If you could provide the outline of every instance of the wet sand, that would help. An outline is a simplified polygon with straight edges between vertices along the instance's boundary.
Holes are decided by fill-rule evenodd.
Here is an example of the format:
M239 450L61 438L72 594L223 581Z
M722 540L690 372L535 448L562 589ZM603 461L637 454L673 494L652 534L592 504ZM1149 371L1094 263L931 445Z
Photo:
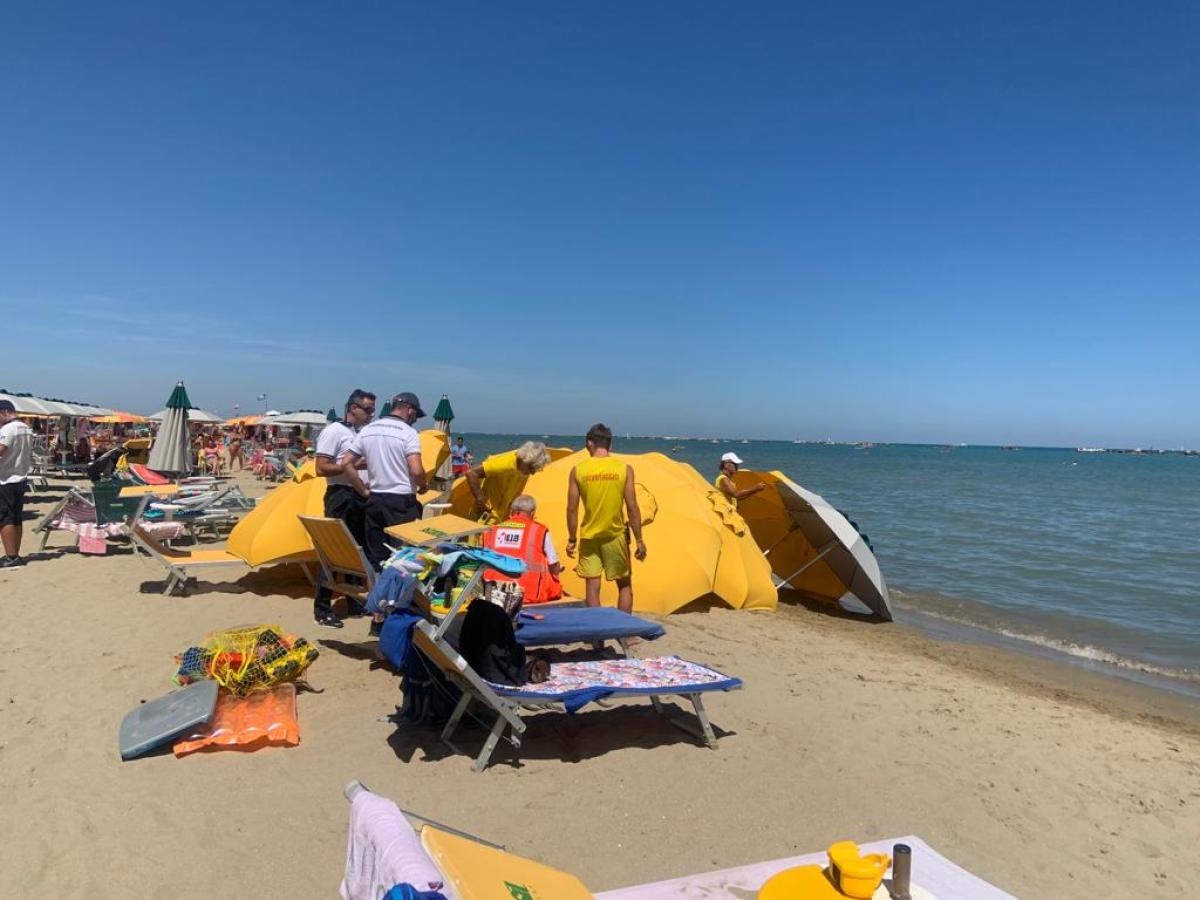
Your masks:
M112 897L153 894L202 898L250 891L262 897L334 897L344 861L347 808L340 788L353 777L411 809L502 843L516 852L574 872L594 891L816 850L836 840L917 834L959 864L1014 894L1031 897L1182 896L1195 885L1193 855L1200 842L1200 707L1185 699L1080 669L988 647L940 642L900 625L871 625L786 602L773 614L707 608L667 618L668 635L636 652L680 654L744 678L745 688L707 701L721 744L709 751L639 702L533 718L519 760L503 745L484 776L438 742L435 729L396 726L387 719L400 701L397 676L378 662L363 619L337 632L312 625L310 589L297 570L270 570L222 582L216 573L185 598L160 597L161 570L123 548L104 558L82 557L56 532L45 555L27 534L30 566L0 573L0 602L9 615L0 637L0 893L4 897ZM303 741L298 748L120 761L115 748L118 724L129 708L171 690L172 656L210 630L248 623L274 623L321 641L322 653L298 702ZM33 496L32 513L62 494L58 487ZM466 749L477 748L483 733L473 728L460 737ZM244 478L248 492L266 487Z

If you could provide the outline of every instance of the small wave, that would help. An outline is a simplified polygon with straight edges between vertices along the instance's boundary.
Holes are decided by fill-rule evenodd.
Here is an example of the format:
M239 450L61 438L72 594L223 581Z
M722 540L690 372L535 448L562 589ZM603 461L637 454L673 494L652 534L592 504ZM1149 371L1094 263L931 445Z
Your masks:
M1083 644L1039 634L1017 631L1007 627L985 624L969 618L931 610L923 606L904 604L907 608L922 615L968 628L989 632L1013 640L1031 644L1079 659L1113 666L1124 670L1191 683L1200 684L1200 669L1181 669L1159 666L1127 658L1108 650L1088 644Z

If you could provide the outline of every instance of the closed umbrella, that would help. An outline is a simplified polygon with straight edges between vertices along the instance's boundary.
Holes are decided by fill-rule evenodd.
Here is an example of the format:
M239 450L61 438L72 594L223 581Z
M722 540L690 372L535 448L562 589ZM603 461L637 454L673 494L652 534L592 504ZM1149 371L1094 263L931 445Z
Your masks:
M777 584L830 603L839 604L850 595L881 618L890 621L892 616L888 589L872 550L854 526L822 497L797 485L780 472L757 472L742 470L734 476L734 483L740 489L762 482L768 485L766 490L740 501L738 509L770 563Z
M193 456L188 426L190 403L184 384L179 381L168 399L157 435L151 447L147 464L149 468L159 472L181 475L191 472Z
M421 449L422 465L427 473L435 473L450 459L450 446L448 434L437 429L427 429L419 433Z
M437 430L444 433L448 436L450 432L451 424L454 418L454 413L447 394L443 394L435 410L433 417ZM452 464L448 455L438 469L434 470L434 476L448 484L452 477Z

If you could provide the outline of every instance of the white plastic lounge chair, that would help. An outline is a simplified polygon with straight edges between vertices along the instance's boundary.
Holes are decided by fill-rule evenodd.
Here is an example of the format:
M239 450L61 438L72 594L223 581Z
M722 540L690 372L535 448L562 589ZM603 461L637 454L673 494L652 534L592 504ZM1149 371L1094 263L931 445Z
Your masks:
M441 734L441 739L455 750L451 737L473 700L496 713L496 720L472 768L480 773L487 765L498 742L506 730L512 730L508 740L517 749L526 727L520 716L522 708L544 708L558 704L571 711L591 700L614 696L647 696L657 711L678 727L702 738L707 746L715 748L717 740L703 705L701 694L715 690L726 691L741 688L742 682L707 667L673 657L606 660L551 665L551 678L545 683L514 687L490 683L481 678L429 622L417 622L413 631L413 643L427 659L441 670L463 693ZM681 696L691 701L699 723L697 730L667 716L660 698L665 696Z

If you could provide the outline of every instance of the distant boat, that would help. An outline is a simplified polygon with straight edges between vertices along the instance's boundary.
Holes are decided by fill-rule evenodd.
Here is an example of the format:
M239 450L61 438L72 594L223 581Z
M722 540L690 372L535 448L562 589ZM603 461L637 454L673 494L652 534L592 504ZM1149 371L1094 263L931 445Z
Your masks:
M748 444L751 442L747 439L744 439L739 443L744 444Z
M1017 446L1010 445L1006 445L1001 447L1002 450L1009 451L1018 451L1022 449Z
M1108 451L1105 448L1079 447L1076 452L1083 453L1104 453Z

